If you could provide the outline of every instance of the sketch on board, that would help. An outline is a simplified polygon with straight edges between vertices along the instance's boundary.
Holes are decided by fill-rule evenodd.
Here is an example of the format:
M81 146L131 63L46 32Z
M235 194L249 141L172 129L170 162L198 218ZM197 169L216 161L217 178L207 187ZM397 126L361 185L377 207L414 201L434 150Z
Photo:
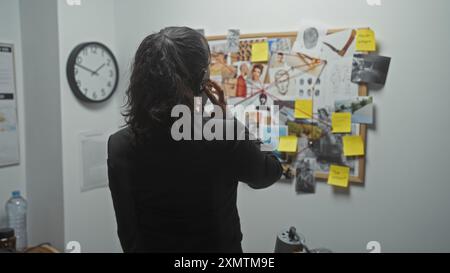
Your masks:
M297 38L293 46L292 51L306 55L310 57L320 59L322 55L323 49L323 40L326 34L326 30L315 26L308 26L300 29L298 33Z
M352 58L341 58L341 59L330 61L327 65L322 76L323 82L324 80L326 92L330 95L325 103L330 105L334 105L334 100L344 99L353 97L358 96L359 85L351 82L352 68Z

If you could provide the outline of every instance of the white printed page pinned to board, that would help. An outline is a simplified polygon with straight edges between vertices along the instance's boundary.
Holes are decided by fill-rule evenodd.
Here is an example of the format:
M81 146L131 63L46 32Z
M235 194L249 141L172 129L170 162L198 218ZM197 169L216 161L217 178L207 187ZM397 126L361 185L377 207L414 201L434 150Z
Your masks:
M19 139L17 119L17 109L15 89L14 58L13 45L0 44L0 167L12 165L19 163Z

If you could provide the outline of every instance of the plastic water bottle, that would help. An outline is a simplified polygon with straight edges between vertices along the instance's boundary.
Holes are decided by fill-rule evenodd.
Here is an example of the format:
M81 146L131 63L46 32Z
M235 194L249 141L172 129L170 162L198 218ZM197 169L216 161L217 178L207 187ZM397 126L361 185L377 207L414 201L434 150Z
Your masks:
M14 229L17 240L16 247L18 251L24 250L27 246L27 226L26 222L27 208L27 201L21 196L20 191L14 191L11 198L7 201L6 206L8 225L10 228Z

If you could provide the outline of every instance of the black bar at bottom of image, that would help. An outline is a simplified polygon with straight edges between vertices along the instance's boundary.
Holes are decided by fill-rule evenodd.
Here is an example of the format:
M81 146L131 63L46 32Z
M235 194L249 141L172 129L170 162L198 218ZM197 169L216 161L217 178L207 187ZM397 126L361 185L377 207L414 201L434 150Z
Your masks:
M65 268L70 265L73 270L84 270L86 265L77 260L92 260L89 266L90 270L102 269L106 266L132 265L137 268L145 267L149 271L156 270L160 272L298 272L305 271L309 268L318 269L330 268L334 270L341 268L350 269L361 269L358 264L368 266L374 270L386 270L386 268L394 269L398 266L403 269L408 266L429 265L431 259L435 265L442 261L444 266L448 259L448 254L366 254L338 253L327 254L202 254L95 254L84 253L80 254L0 254L8 256L9 263L14 259L20 262L30 259L40 263L47 259L60 260ZM411 260L417 261L411 264ZM357 264L352 263L357 260Z

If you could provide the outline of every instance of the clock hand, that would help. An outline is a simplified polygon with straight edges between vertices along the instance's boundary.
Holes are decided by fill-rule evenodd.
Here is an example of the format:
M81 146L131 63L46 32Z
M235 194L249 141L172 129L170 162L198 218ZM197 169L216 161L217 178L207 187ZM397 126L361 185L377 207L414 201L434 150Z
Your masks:
M105 65L106 64L102 64L96 71L92 72L92 75L96 74L99 75L98 73Z
M94 71L93 71L90 69L82 65L78 64L76 64L76 65L85 70L92 73L92 75L97 74L98 76L98 73Z

